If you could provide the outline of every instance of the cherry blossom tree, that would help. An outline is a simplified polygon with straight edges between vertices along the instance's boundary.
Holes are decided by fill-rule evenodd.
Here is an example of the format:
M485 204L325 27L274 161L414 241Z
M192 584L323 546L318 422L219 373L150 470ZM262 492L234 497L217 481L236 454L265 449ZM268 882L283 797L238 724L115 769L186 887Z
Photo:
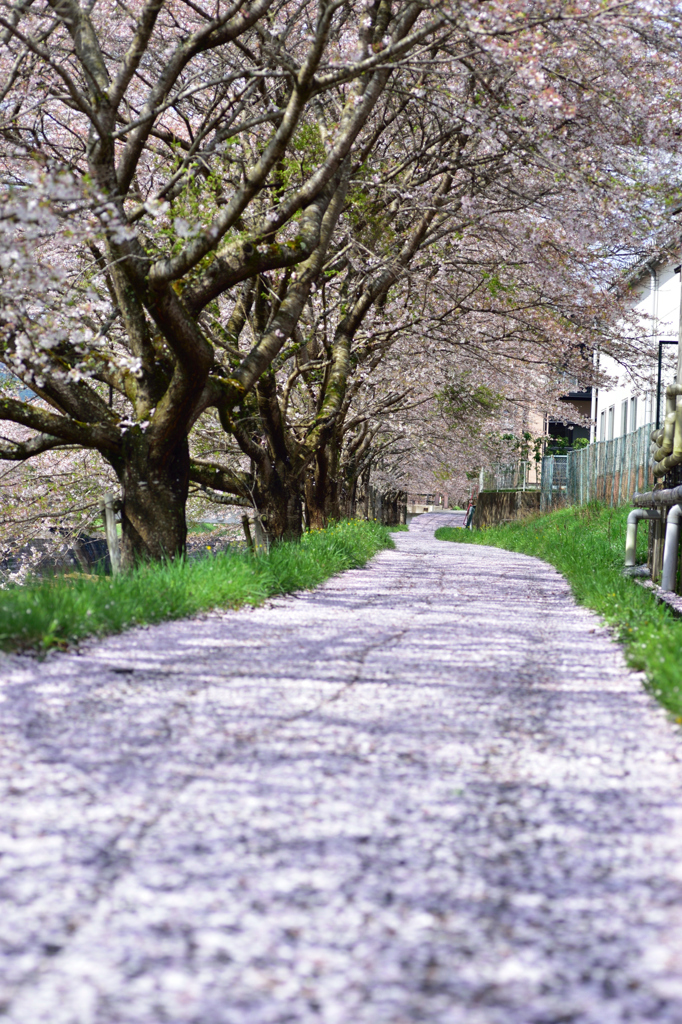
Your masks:
M591 345L615 343L615 303L602 286L629 237L654 227L675 169L678 23L671 5L567 0L372 2L244 0L209 9L177 0L114 8L56 0L42 5L4 5L2 19L4 164L1 356L9 372L33 390L38 400L21 399L5 388L0 416L29 429L26 439L8 438L0 457L21 462L68 443L100 453L121 482L125 560L183 552L189 481L215 497L258 506L275 537L298 533L303 496L311 523L320 524L338 513L360 474L418 435L399 426L410 408L435 408L451 374L473 373L477 384L509 397L523 370L524 391L550 391L561 370L588 365Z
M79 5L75 0L56 0L43 4L5 6L0 22L3 32L2 131L6 146L4 160L2 357L8 369L42 398L42 405L7 395L0 402L0 416L32 429L31 439L0 452L6 459L26 458L68 442L97 451L113 467L122 487L123 561L181 553L186 540L185 509L189 479L188 433L202 410L213 404L229 410L248 394L286 342L321 265L343 205L351 152L396 68L435 37L451 33L447 18L420 2L402 4L257 0L208 7L156 0L134 6ZM249 351L230 361L230 316L240 316L220 302L242 284L284 267L276 310L262 323ZM304 161L297 155L307 137Z
M536 22L519 33L509 13L490 5L496 19L488 29L459 36L468 47L466 59L449 61L450 38L441 52L448 55L447 74L424 65L418 83L403 84L402 98L361 162L353 163L347 200L327 266L288 346L227 429L238 444L222 448L208 427L202 435L204 454L192 463L192 476L216 498L257 505L276 536L299 529L302 498L314 526L351 509L358 479L391 457L397 467L431 464L433 473L466 457L470 465L496 441L501 452L505 430L480 428L481 403L459 403L456 443L439 397L468 377L475 393L501 396L498 405L558 410L566 373L592 383L592 353L598 345L636 363L638 355L622 329L628 317L617 296L603 287L632 238L650 230L664 205L658 200L677 183L664 173L674 144L675 109L652 121L656 91L675 71L664 59L650 71L658 24L629 9L625 20L615 8L592 8L592 18L546 4L547 36ZM660 151L655 180L641 156L654 139ZM648 88L634 88L645 70Z

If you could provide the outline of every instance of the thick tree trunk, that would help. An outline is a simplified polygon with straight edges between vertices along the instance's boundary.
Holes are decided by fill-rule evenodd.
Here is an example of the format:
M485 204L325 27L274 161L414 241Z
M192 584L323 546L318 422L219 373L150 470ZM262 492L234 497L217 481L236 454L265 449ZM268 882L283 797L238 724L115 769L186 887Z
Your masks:
M187 530L185 512L189 486L189 452L186 438L174 449L162 455L152 454L144 436L131 436L127 444L126 456L116 468L122 488L122 533L121 556L122 568L130 568L139 562L185 557Z
M399 523L399 492L395 491L390 491L387 496L385 503L385 525L395 525Z
M369 489L369 507L368 518L371 520L375 520L381 522L382 509L381 504L381 495L377 488L370 484Z
M348 492L347 501L347 509L346 514L348 518L355 518L356 514L357 498L357 476L353 476L351 487Z
M293 540L300 540L302 532L302 506L299 482L284 462L278 459L275 463L268 461L266 472L261 468L259 472L258 485L255 496L259 514L269 538L274 541Z
M370 484L371 466L368 466L362 476L364 500L363 499L364 509L364 517L367 521L370 517Z
M302 514L301 499L297 489L288 492L279 489L270 491L259 506L259 512L268 535L273 541L290 540L300 540L302 532Z
M315 478L311 477L306 481L306 504L307 514L306 518L309 524L310 529L324 529L327 525L327 519L324 495L321 495Z
M316 458L315 471L306 481L306 502L309 520L311 528L321 529L326 527L330 521L341 519L341 514L337 482L332 477L329 471L329 466L325 452L319 452Z

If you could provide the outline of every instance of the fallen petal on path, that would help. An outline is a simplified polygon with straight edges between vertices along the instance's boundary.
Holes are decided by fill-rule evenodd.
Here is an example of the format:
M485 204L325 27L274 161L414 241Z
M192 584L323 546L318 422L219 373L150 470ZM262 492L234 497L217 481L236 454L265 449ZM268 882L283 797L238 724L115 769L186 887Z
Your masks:
M608 1024L682 1021L682 741L595 615L575 604L565 581L549 565L518 553L434 541L433 528L451 520L435 514L421 517L366 567L337 576L319 589L248 609L126 633L38 663L19 655L2 658L0 781L2 788L0 1017L12 1024L543 1024Z

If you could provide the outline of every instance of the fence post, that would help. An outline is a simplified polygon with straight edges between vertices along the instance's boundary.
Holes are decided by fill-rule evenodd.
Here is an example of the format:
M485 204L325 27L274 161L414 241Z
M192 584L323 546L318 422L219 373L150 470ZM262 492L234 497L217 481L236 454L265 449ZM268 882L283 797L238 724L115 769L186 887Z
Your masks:
M245 512L241 518L242 526L247 544L247 548L251 551L253 551L253 539L250 530L250 526L248 513Z
M544 512L551 510L552 502L554 460L553 456L546 455L542 457L541 472L541 506Z
M611 508L613 507L614 501L615 473L616 457L616 451L617 439L613 439L606 444L611 447L609 452L611 468L610 483L610 496L608 502Z
M102 508L104 516L106 539L109 553L112 575L117 575L120 571L120 548L116 526L115 509L115 505L116 495L112 492L106 492Z
M269 552L270 544L270 539L269 535L263 526L261 518L256 511L254 518L254 529L255 537L253 551L258 554Z

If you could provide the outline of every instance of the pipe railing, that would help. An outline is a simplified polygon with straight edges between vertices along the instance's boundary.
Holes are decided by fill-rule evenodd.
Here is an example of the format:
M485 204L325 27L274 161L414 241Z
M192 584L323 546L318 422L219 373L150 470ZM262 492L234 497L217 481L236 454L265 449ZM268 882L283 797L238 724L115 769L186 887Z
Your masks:
M682 395L682 384L677 383L666 387L666 414L663 428L654 430L651 434L651 454L654 462L653 471L655 477L662 477L671 469L682 464L682 404L678 404L678 397Z
M661 591L672 591L676 590L679 543L680 521L682 517L682 505L678 504L670 508L667 517L661 583Z
M657 506L669 506L682 502L682 486L677 486L673 488L662 488L657 490L646 492L636 492L632 498L632 504L639 508L653 508Z
M657 510L637 508L629 513L627 520L626 542L625 555L625 567L632 567L636 565L636 555L637 529L639 521L643 519L652 520L661 519L661 512Z

